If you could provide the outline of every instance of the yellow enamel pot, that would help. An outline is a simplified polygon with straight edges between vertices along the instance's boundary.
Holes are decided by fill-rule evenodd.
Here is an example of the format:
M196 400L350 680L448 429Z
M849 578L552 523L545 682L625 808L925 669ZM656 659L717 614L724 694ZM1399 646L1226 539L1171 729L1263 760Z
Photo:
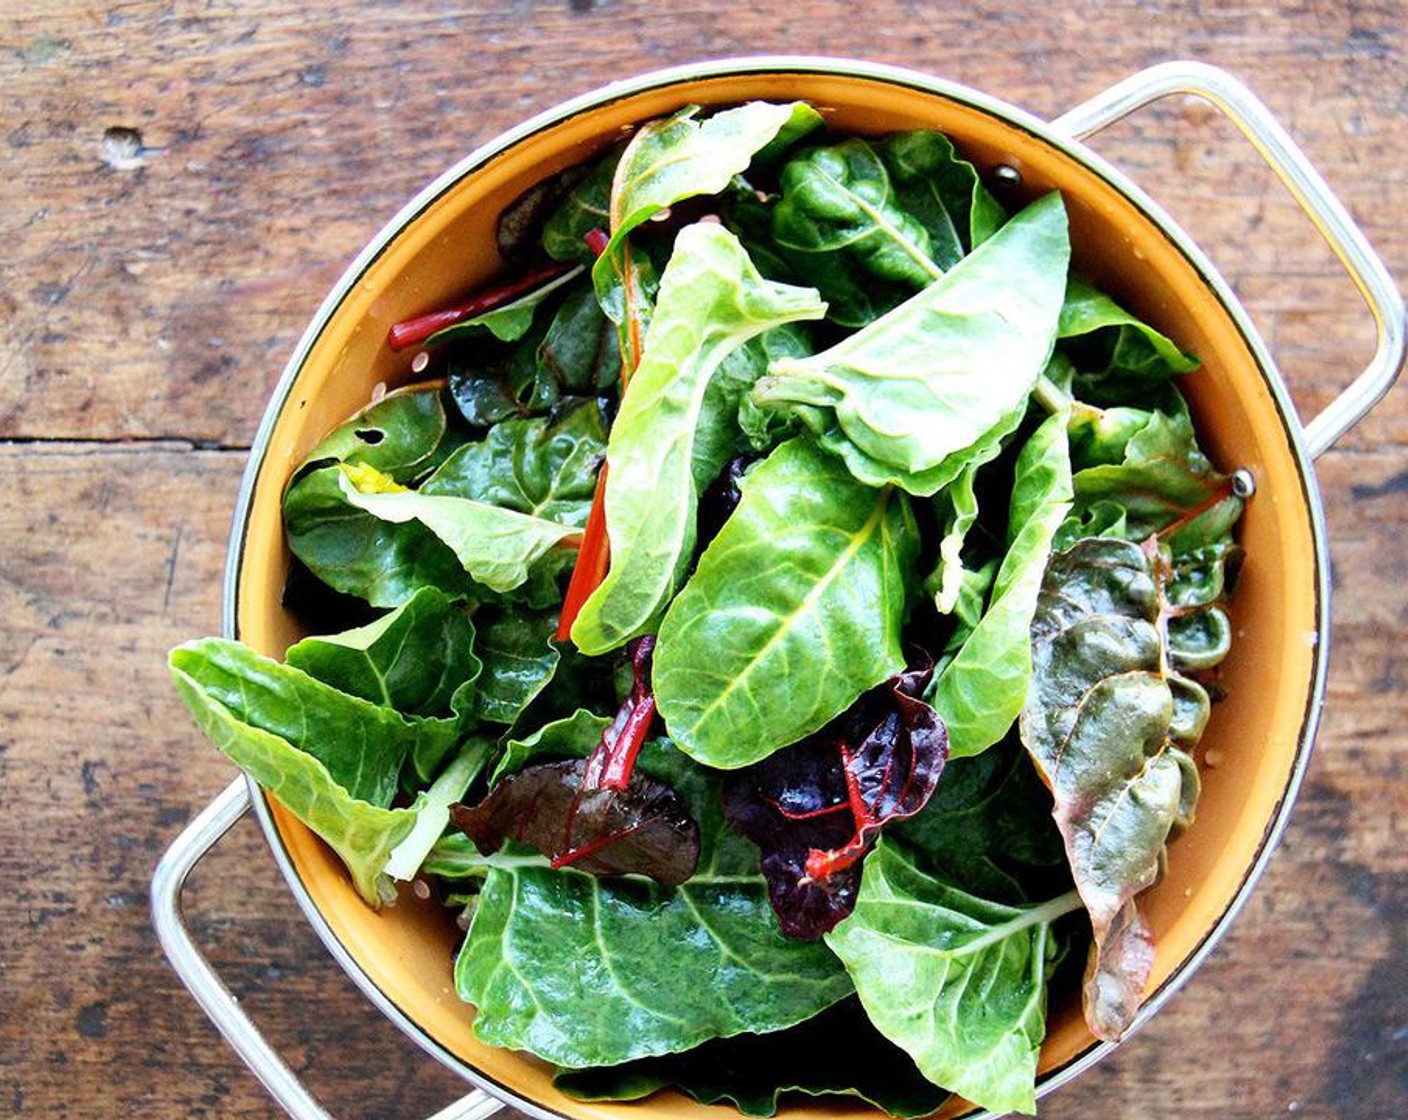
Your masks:
M1205 447L1223 469L1242 468L1255 483L1241 531L1248 558L1234 606L1235 646L1223 670L1228 699L1216 705L1199 756L1218 760L1205 774L1197 824L1171 848L1169 875L1141 901L1158 947L1142 1023L1191 974L1242 905L1279 836L1307 763L1324 690L1328 597L1325 535L1311 461L1383 394L1403 360L1403 308L1382 267L1318 176L1250 94L1224 73L1194 64L1171 64L1140 74L1056 122L1046 123L972 90L912 72L837 60L763 57L673 69L612 86L549 111L483 147L431 184L374 239L331 293L303 338L269 406L254 448L239 505L228 565L225 630L263 653L278 656L301 634L280 601L289 560L280 523L280 498L287 479L324 434L371 399L375 389L414 381L409 355L391 353L384 342L390 324L459 298L499 273L494 224L501 210L534 183L600 152L634 126L689 104L723 106L752 99L809 100L839 133L869 135L914 128L942 129L984 173L999 173L1018 198L1060 190L1070 216L1075 268L1203 359L1201 369L1181 380ZM1329 412L1304 429L1265 347L1212 265L1150 199L1076 139L1160 95L1197 92L1229 113L1281 173L1357 278L1381 327L1375 363ZM438 907L409 897L377 913L360 901L337 858L301 824L263 795L237 786L197 821L158 871L156 910L164 942L198 998L291 1113L313 1116L311 1100L243 1022L178 923L183 875L251 798L294 896L334 955L376 1005L430 1053L493 1097L468 1100L462 1112L483 1114L502 1100L536 1116L638 1120L737 1115L669 1092L636 1104L585 1104L556 1092L544 1062L480 1044L470 1030L473 1011L454 996L450 969L460 933ZM1047 1091L1109 1052L1088 1034L1075 999L1053 1007L1038 1088ZM785 1119L873 1115L862 1103L785 1108ZM954 1100L940 1116L965 1115L970 1106Z

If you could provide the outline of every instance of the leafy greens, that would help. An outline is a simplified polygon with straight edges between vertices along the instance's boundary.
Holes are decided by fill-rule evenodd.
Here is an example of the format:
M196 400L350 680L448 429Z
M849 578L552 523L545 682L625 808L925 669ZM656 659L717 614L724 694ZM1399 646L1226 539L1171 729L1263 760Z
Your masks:
M430 879L466 934L452 973L482 1041L529 1052L557 1067L557 1086L580 1099L635 1100L668 1086L763 1117L801 1096L854 1095L900 1117L929 1114L953 1091L995 1111L1031 1111L1049 1000L1064 1000L1063 961L1085 955L1085 1019L1099 1037L1118 1038L1138 1011L1155 952L1140 900L1195 817L1201 779L1194 761L1235 631L1229 604L1244 558L1234 532L1245 502L1204 451L1177 382L1198 360L1076 274L1062 199L987 190L980 169L939 132L832 136L809 105L755 102L721 110L682 109L532 188L499 215L502 283L390 330L395 346L424 341L436 381L389 393L325 435L287 483L282 514L294 567L286 595L311 632L276 662L232 641L194 641L171 652L175 688L213 742L334 850L370 906L395 905L399 882Z

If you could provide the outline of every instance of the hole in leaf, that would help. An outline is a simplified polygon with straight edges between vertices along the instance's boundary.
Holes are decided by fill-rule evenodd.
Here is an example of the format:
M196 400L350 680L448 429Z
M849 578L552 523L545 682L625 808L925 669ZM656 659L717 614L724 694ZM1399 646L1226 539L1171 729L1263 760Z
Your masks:
M354 432L355 436L367 444L373 446L380 444L385 438L385 434L382 430L369 428L367 429L356 429Z

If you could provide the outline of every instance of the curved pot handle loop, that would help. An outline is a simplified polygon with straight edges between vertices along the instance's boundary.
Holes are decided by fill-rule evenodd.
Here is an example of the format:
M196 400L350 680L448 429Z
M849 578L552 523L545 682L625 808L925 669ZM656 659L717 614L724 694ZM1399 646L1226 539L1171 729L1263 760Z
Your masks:
M195 944L181 910L181 893L193 868L251 807L247 779L236 779L189 824L167 850L157 866L152 881L152 918L160 943L180 979L223 1036L292 1120L332 1120L255 1026ZM474 1090L438 1113L429 1120L485 1120L505 1106L481 1090Z
M1249 140L1288 189L1342 263L1363 296L1377 324L1377 348L1368 366L1330 405L1305 425L1306 444L1312 457L1318 457L1348 431L1383 397L1401 370L1405 357L1405 310L1402 298L1383 264L1337 197L1267 107L1241 82L1221 69L1189 60L1159 64L1123 80L1050 123L1054 129L1081 140L1160 98L1179 93L1199 96L1227 116Z

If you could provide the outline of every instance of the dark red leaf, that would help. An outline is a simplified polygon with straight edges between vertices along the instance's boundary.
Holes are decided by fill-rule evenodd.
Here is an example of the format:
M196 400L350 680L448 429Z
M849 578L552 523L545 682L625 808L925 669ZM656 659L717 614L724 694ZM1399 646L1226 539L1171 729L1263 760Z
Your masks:
M503 780L476 806L452 805L451 820L486 855L498 850L507 838L528 845L548 856L555 868L568 866L596 876L642 874L669 886L685 882L695 871L700 849L698 825L674 789L643 774L635 774L623 790L585 789L586 759L532 765Z
M863 860L886 823L917 814L931 798L948 755L947 733L935 710L920 698L932 674L932 663L926 662L867 692L846 712L812 736L732 776L725 786L724 803L729 824L759 845L770 898L785 934L814 940L833 927L853 909Z

